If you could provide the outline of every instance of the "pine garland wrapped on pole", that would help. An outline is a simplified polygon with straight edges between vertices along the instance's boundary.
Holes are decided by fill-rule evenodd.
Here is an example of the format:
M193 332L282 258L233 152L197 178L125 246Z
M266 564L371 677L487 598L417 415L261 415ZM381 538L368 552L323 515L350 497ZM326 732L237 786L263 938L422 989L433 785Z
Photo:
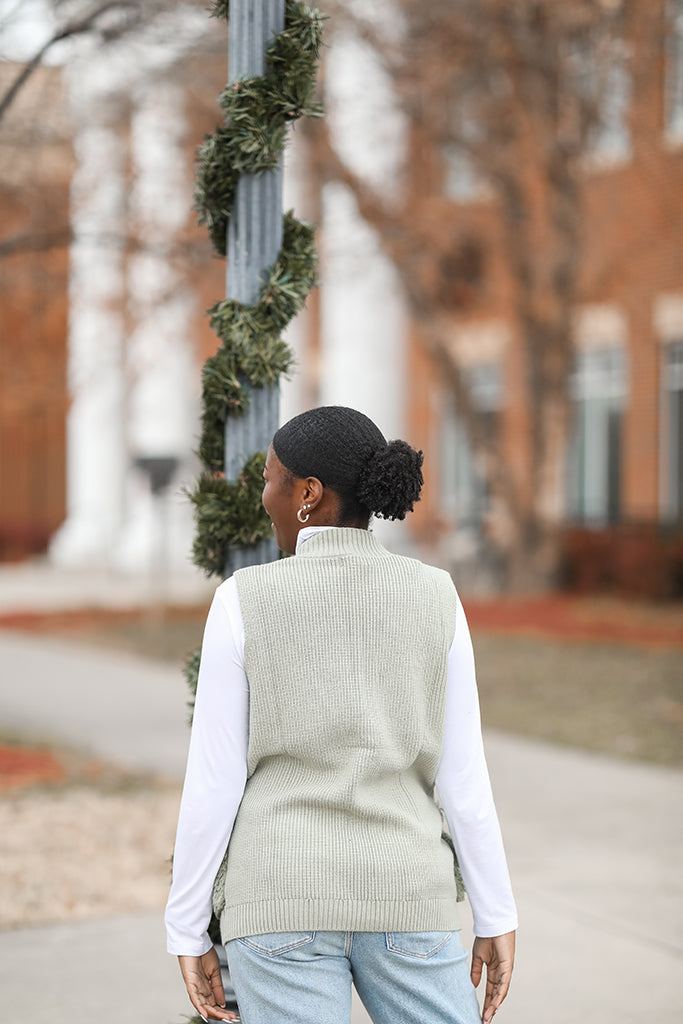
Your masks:
M321 109L314 98L323 16L294 0L215 0L211 14L229 21L229 81L220 98L225 123L208 136L199 150L195 202L200 222L207 225L216 253L227 257L226 298L210 310L211 324L222 342L216 354L207 360L202 372L202 428L198 452L204 469L189 496L194 506L196 527L192 558L208 575L227 576L238 567L272 560L278 556L269 520L261 504L265 450L278 425L279 379L292 368L292 353L280 336L288 323L300 311L317 275L313 227L297 221L291 213L282 216L282 158L288 124L302 115L321 116ZM200 652L194 651L187 659L185 674L193 696L196 688ZM217 923L214 918L210 934L217 940Z
M195 202L200 222L206 224L218 255L227 255L227 298L210 310L211 325L222 341L217 353L206 361L202 374L202 430L198 449L204 470L189 496L195 508L196 531L193 549L194 562L209 575L227 576L239 566L270 560L278 556L269 522L260 502L265 449L278 424L278 382L292 367L292 354L280 334L303 305L317 275L313 227L281 213L282 157L288 124L302 115L321 116L321 109L314 98L323 16L297 0L219 0L213 4L212 15L230 20L229 66L230 80L220 97L225 123L208 136L199 150ZM197 657L188 659L187 680L195 689Z

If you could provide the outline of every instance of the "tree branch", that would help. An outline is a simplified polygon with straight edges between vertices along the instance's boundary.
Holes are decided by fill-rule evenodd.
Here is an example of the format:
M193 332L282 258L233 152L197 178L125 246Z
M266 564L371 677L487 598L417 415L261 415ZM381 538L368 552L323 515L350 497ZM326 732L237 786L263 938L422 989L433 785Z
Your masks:
M99 30L103 39L110 40L118 37L130 29L133 23L137 23L140 17L139 4L133 0L108 0L80 18L72 20L54 33L26 64L0 101L0 122L22 88L41 64L45 56L54 45L65 39ZM137 14L137 18L127 22L118 29L99 29L96 24L102 16L115 9L128 10Z

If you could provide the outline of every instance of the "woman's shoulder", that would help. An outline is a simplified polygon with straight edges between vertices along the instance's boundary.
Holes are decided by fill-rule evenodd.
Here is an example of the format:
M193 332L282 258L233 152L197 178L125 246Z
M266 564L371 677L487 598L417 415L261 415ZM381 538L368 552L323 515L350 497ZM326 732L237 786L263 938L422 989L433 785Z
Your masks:
M277 585L278 580L286 581L297 568L297 558L287 556L272 561L244 567L236 570L231 578L238 593L249 587L263 588Z
M215 592L214 599L220 601L229 611L234 605L238 601L238 594L235 576L231 575L220 583L217 587Z
M393 555L412 570L416 575L421 575L426 579L432 580L436 586L437 585L448 590L454 589L454 583L449 572L442 568L423 561L414 557L403 555Z

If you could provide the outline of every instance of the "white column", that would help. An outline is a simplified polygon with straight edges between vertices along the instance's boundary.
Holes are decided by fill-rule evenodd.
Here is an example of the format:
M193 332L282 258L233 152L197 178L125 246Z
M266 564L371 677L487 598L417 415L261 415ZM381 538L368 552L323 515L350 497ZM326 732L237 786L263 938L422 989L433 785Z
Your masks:
M304 308L287 326L284 337L294 354L294 368L289 377L280 380L280 423L284 423L306 409L318 404L319 373L318 296L315 289L308 297ZM321 220L320 182L311 172L307 143L293 130L284 153L283 209L288 210L293 209L296 216L304 221L319 225Z
M57 564L76 567L108 564L108 555L121 523L125 458L122 439L124 323L124 264L122 236L125 232L125 145L118 107L99 96L95 102L74 101L76 167L71 190L73 238L70 255L68 370L71 403L67 424L67 519L53 540L50 555Z
M358 216L353 198L344 187L325 186L323 193L323 220L321 321L322 327L320 404L340 404L355 407L370 416L389 438L404 436L406 342L404 309L394 268L382 253L374 233Z
M323 220L321 317L322 335L320 403L353 405L372 417L388 437L404 436L406 342L405 337L405 311L395 270L383 253L374 232L362 221L350 192L340 185L327 185L323 192ZM326 57L325 100L333 141L343 159L387 201L391 199L405 147L404 126L393 97L389 81L370 49L352 37L339 32Z
M194 298L173 261L178 236L191 210L191 182L182 143L185 130L182 90L164 81L145 87L131 119L131 161L132 179L129 226L136 245L128 260L128 309L132 326L126 354L127 403L126 439L130 460L126 490L126 521L114 554L119 567L132 570L151 564L156 555L179 565L187 564L193 531L190 504L177 493L180 475L189 483L195 472L189 469L197 430L196 392L198 375L191 340ZM153 500L145 474L134 465L137 457L169 457L178 459L178 472L166 493ZM165 540L166 552L158 552L160 516L169 532Z

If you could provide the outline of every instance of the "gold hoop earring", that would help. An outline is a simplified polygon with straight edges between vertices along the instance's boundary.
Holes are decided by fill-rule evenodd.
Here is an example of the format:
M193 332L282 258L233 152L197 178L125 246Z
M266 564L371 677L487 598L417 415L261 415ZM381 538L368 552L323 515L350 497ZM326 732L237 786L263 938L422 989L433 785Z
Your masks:
M309 508L309 505L305 505L297 511L297 518L300 523L305 524L308 520L310 516L310 512L306 512L305 518L302 514L305 510Z

